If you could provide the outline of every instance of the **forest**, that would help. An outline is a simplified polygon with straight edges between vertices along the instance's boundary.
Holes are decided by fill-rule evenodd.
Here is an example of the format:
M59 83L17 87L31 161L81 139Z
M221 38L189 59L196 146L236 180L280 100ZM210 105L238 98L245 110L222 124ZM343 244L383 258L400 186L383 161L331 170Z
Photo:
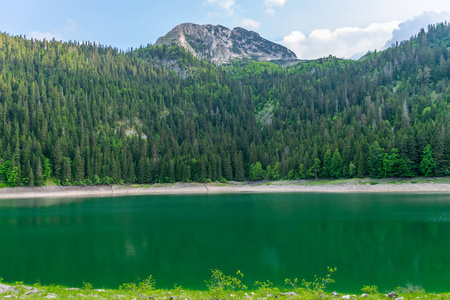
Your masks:
M391 177L450 176L450 24L442 23L429 26L408 40L397 43L386 50L370 52L357 61L327 57L311 61L300 61L289 68L272 62L236 61L220 66L196 58L177 46L145 46L127 51L94 43L43 41L0 33L0 186L40 186L48 184L73 185L228 181L367 177L378 178Z

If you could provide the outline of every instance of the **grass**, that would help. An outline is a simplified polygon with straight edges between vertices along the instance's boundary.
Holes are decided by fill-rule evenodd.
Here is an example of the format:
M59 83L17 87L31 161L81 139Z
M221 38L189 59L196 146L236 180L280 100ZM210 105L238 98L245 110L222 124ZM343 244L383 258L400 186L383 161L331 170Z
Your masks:
M139 299L259 299L275 298L316 300L321 299L358 299L365 293L369 299L394 299L400 297L404 299L450 299L450 293L428 293L420 286L409 284L397 288L393 291L386 291L380 292L376 285L363 286L360 293L356 294L336 293L328 286L334 283L332 276L336 269L328 268L328 274L323 277L317 277L311 282L296 279L285 279L285 287L276 287L270 281L260 282L255 282L252 287L245 286L240 280L245 276L239 271L232 275L227 275L217 269L211 270L211 276L209 280L205 280L207 291L184 289L180 286L176 286L172 289L157 289L155 281L152 276L137 282L123 284L116 289L96 289L89 283L84 283L83 288L68 288L63 286L51 285L45 286L38 284L28 286L19 281L8 285L14 289L0 295L3 298L32 299ZM390 294L390 298L386 296Z

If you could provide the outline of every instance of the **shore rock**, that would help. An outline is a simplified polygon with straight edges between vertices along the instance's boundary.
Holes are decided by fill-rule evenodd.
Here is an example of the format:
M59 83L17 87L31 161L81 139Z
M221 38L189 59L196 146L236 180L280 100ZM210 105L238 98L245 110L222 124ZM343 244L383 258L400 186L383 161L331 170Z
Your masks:
M392 298L397 298L398 296L399 295L395 292L394 291L390 292L387 296L387 297Z
M282 296L296 296L299 295L294 292L287 292L285 293L281 293Z
M0 284L0 294L8 292L16 292L18 291L17 288L13 287L14 286L9 286L4 284Z

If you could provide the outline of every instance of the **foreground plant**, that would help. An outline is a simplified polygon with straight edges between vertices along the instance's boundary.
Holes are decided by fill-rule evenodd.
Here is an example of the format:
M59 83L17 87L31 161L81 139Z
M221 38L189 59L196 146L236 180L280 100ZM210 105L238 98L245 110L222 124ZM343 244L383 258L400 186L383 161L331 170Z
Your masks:
M361 290L362 291L367 294L371 295L375 295L378 294L378 287L374 285L366 286L365 284Z
M128 283L122 284L119 288L119 290L121 290L130 295L130 294L134 295L138 297L142 297L147 298L145 297L149 295L149 292L151 292L155 290L156 283L152 276L151 274L149 277L145 279L138 282L137 284L133 282L134 283Z
M216 298L221 298L225 296L226 298L230 298L229 293L233 292L236 290L246 290L247 286L243 284L241 280L245 275L239 270L237 271L236 276L229 275L225 275L221 270L215 269L211 269L211 278L205 282L208 287L210 293Z
M291 286L293 290L297 292L297 294L304 294L305 292L309 295L311 299L321 299L326 297L325 288L326 290L327 285L331 284L335 282L331 277L334 272L336 272L337 268L333 268L327 267L328 272L325 277L318 277L316 274L314 281L309 282L304 279L303 278L302 283L303 289L298 286L298 277L292 280L288 278L285 279L285 283Z
M253 284L258 288L258 294L262 295L263 297L266 296L274 295L280 293L280 292L279 288L273 286L273 283L268 280L264 282L261 282L257 281Z

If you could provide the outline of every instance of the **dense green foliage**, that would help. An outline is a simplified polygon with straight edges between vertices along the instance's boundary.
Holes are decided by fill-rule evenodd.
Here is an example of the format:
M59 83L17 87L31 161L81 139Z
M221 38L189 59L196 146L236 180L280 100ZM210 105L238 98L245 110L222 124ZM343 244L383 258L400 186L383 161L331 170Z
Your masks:
M29 40L18 36L0 35L0 178L9 185L42 185L51 178L62 184L151 183L155 182L240 180L265 178L278 179L373 177L445 176L449 174L450 158L450 25L438 24L421 31L417 36L381 52L369 53L359 61L342 60L331 57L303 63L286 69L271 63L246 62L220 67L196 59L181 48L173 46L149 46L124 53L113 48L86 43Z

